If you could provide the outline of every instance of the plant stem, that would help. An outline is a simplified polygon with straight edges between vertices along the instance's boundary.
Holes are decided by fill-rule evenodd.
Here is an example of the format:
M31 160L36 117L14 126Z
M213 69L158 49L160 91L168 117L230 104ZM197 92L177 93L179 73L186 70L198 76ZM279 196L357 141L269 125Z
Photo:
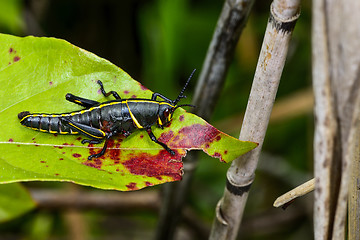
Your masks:
M241 140L258 142L259 146L255 149L235 160L229 169L227 175L227 182L223 197L219 202L216 211L216 217L214 221L210 239L235 239L237 235L250 187L254 179L254 174L258 161L270 116L283 69L292 32L299 14L300 0L274 0L271 6L270 16L256 70L243 124L239 138Z
M211 119L210 118L223 85L228 68L232 60L238 40L247 20L251 8L253 4L254 0L226 0L215 29L200 75L196 88L193 103L196 107L195 114L207 120ZM164 187L165 198L164 205L161 209L159 222L155 239L159 240L166 239L173 239L176 227L179 223L183 206L184 205L198 160L194 153L190 152L184 161L184 169L185 173L181 182L166 184Z
M344 239L346 235L346 216L349 215L349 234L359 227L359 222L355 215L360 216L360 209L354 206L358 200L353 199L349 204L349 208L358 211L354 213L348 213L349 184L351 188L350 196L358 197L358 192L353 188L358 184L355 179L359 179L359 171L351 176L352 168L357 168L358 136L360 115L359 111L360 105L359 101L360 87L360 63L359 54L360 44L358 40L360 33L359 27L343 27L347 22L360 22L360 15L353 13L360 10L360 4L356 1L331 1L313 0L313 9L312 45L313 65L313 86L315 98L315 120L314 161L315 178L314 231L315 239ZM338 16L335 20L330 16Z
M302 184L288 192L282 195L276 199L273 205L275 207L281 207L287 204L293 200L306 194L314 190L315 186L315 180L314 178Z

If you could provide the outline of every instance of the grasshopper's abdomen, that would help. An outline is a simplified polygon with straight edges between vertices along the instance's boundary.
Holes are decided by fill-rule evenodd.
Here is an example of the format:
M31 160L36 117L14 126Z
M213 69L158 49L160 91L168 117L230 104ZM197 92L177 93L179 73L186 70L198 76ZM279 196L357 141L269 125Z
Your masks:
M78 134L78 132L72 131L68 125L62 123L61 119L62 117L61 115L45 114L32 114L29 112L22 112L18 114L18 116L21 124L31 129L36 130L43 132L55 133L66 134Z

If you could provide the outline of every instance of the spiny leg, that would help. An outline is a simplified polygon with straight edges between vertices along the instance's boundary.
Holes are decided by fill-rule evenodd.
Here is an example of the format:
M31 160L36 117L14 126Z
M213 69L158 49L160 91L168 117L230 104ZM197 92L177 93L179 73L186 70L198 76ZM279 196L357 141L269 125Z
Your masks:
M98 104L99 104L99 102L92 100L79 97L74 95L70 93L67 93L65 97L66 99L67 100L73 103L77 104L86 108L90 108Z
M157 139L153 133L151 129L152 128L147 128L146 130L151 140L160 145L168 152L172 155L174 156L175 154L175 152L166 145L166 144L159 141Z
M99 80L97 80L97 82L100 86L100 89L102 93L105 97L108 97L109 95L113 95L115 99L121 99L121 98L116 91L112 91L106 92L104 89L102 82Z

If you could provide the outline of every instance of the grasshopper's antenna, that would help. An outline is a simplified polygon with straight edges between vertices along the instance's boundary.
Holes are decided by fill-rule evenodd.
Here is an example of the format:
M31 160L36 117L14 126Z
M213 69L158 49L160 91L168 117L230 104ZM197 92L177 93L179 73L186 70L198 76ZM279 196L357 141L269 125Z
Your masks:
M176 100L173 101L173 105L176 105L182 98L186 98L185 94L184 96L183 94L187 87L187 86L196 70L197 69L194 69L186 82L185 85L176 99Z

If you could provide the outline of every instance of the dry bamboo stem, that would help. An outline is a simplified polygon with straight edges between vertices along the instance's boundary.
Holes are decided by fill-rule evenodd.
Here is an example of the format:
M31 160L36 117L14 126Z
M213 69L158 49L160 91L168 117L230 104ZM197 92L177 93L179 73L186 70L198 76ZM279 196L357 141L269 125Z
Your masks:
M238 40L247 20L251 8L253 4L254 0L226 0L221 13L206 56L195 92L193 104L197 106L195 113L208 121L211 116L223 85L228 68L232 60ZM164 205L161 209L159 222L155 239L172 239L181 216L181 212L187 196L192 178L197 165L197 159L196 154L190 152L184 161L184 169L185 173L182 182L168 184L164 186Z
M229 66L233 58L235 48L246 22L252 6L255 0L226 0L216 26L202 69L195 91L193 102L197 107L196 114L207 120L209 120L213 112L217 100L225 80L226 74Z
M227 173L227 183L223 197L219 202L216 209L216 215L210 237L210 239L235 239L240 225L250 186L254 179L254 175L272 109L286 57L291 34L299 14L300 0L275 0L272 4L268 23L252 87L244 120L239 139L258 142L259 146L252 151L242 156L233 162Z
M316 122L314 148L314 164L316 184L315 189L314 218L314 229L315 239L344 239L346 235L345 227L350 174L351 174L350 164L358 157L354 155L358 146L358 141L355 133L358 129L357 121L359 117L357 98L359 94L360 78L360 59L359 54L360 44L358 40L360 36L360 29L347 23L360 21L360 15L353 13L360 10L360 1L313 0L313 29L312 33L313 65L313 80L315 100L315 116ZM353 219L349 222L353 226L358 222ZM355 190L352 195L357 195ZM359 212L359 208L353 208Z
M360 170L360 122L359 124L360 118L359 113L356 113L357 117L354 123L354 131L350 133L351 139L353 139L353 144L349 144L349 151L347 151L351 154L349 161L351 161L350 166L350 171L349 190L348 205L349 203L348 210L349 211L348 218L348 233L349 239L360 239L360 180L359 176ZM356 109L360 110L359 101Z
M316 183L315 190L314 217L314 229L315 239L329 239L328 233L329 225L328 219L330 218L329 213L329 199L327 199L330 194L330 162L333 157L334 141L337 124L335 119L335 115L333 107L333 103L330 86L329 66L327 61L328 57L327 40L325 30L326 24L325 22L323 1L314 1L313 12L313 35L312 39L313 63L313 80L315 100L315 109L316 123L314 141L314 166ZM315 9L322 10L316 13Z

